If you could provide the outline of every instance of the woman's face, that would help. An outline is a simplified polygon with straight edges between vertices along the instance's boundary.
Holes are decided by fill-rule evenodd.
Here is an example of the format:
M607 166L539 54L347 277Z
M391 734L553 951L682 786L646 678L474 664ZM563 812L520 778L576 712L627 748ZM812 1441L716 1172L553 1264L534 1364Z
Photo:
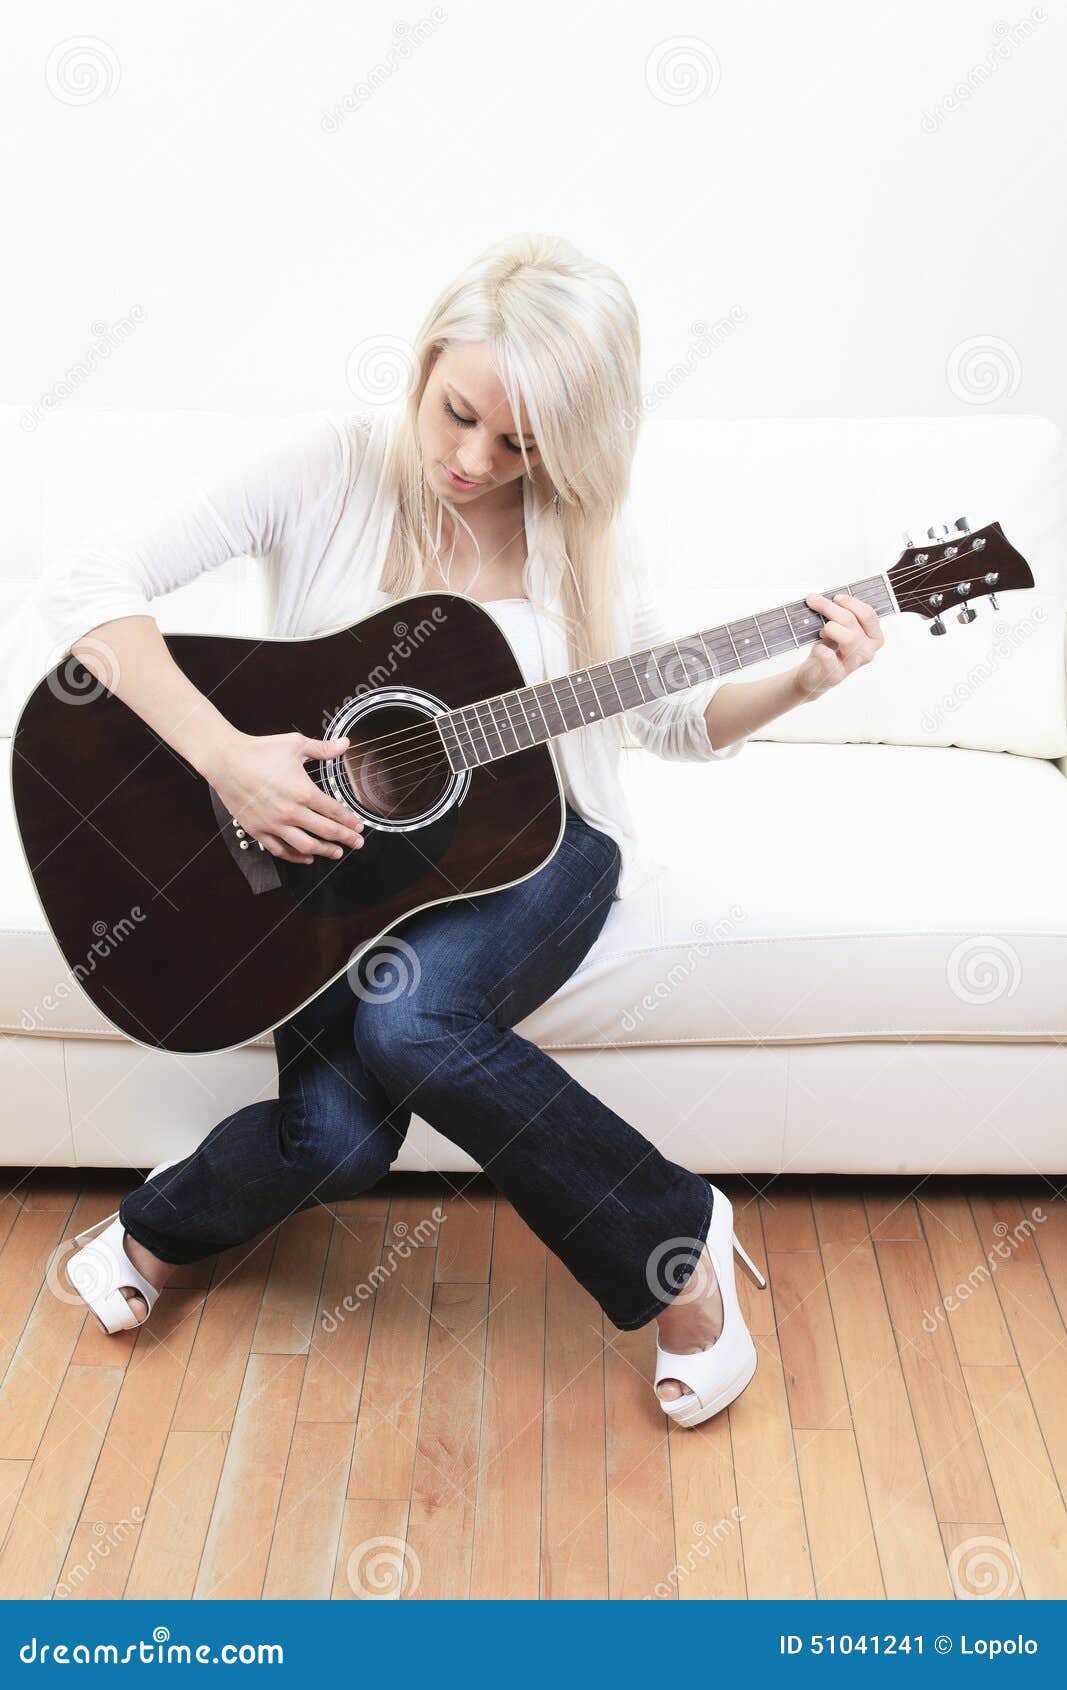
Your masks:
M433 487L459 506L484 501L491 505L514 503L514 492L503 491L526 472L511 411L488 343L456 343L436 352L419 408L417 422L425 472ZM524 405L519 413L530 463L538 463L535 440Z

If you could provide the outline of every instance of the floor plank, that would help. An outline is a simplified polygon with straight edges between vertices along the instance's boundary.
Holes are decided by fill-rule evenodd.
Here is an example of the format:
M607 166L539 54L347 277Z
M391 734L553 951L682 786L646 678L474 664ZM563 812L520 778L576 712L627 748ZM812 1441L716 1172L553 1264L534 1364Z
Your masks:
M722 1176L740 1238L770 1279L762 1291L737 1264L738 1296L761 1358L754 1380L729 1410L692 1431L668 1423L652 1392L656 1323L623 1333L482 1176L391 1175L363 1196L310 1209L243 1246L179 1272L142 1330L107 1337L74 1294L64 1298L56 1262L73 1229L112 1210L126 1178L111 1171L12 1171L0 1180L0 1599L215 1598L654 1600L980 1597L1062 1599L1067 1589L1067 1202L1044 1180Z

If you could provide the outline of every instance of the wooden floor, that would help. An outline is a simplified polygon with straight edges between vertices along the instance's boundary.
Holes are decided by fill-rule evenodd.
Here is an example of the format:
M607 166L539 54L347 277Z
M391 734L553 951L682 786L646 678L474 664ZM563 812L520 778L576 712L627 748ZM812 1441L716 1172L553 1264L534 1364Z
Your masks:
M754 1381L731 1409L695 1431L667 1430L650 1386L656 1327L620 1333L483 1179L393 1175L364 1198L301 1214L247 1248L184 1272L140 1333L107 1338L66 1286L58 1244L111 1210L134 1176L8 1173L0 1219L0 1597L678 1598L1067 1597L1067 1206L1050 1183L840 1180L726 1181L748 1251L769 1269L770 1291L737 1280L761 1359Z

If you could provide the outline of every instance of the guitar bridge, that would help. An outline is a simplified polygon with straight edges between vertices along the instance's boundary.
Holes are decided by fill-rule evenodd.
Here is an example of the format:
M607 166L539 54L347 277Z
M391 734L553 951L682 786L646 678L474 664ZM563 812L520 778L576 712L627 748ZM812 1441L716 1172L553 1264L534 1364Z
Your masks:
M282 887L282 882L273 856L252 842L242 841L237 837L234 819L210 783L208 788L215 816L225 843L231 855L255 895ZM250 844L250 849L241 849L242 843Z

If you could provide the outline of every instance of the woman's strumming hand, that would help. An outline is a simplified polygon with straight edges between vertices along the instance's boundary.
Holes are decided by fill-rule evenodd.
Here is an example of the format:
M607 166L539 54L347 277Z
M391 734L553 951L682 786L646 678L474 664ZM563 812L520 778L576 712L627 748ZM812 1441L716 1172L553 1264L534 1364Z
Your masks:
M263 736L240 734L229 740L208 774L209 781L242 828L272 854L290 862L310 863L315 855L341 857L344 846L362 846L362 819L318 787L304 769L305 760L341 756L349 740L316 741L298 732Z

